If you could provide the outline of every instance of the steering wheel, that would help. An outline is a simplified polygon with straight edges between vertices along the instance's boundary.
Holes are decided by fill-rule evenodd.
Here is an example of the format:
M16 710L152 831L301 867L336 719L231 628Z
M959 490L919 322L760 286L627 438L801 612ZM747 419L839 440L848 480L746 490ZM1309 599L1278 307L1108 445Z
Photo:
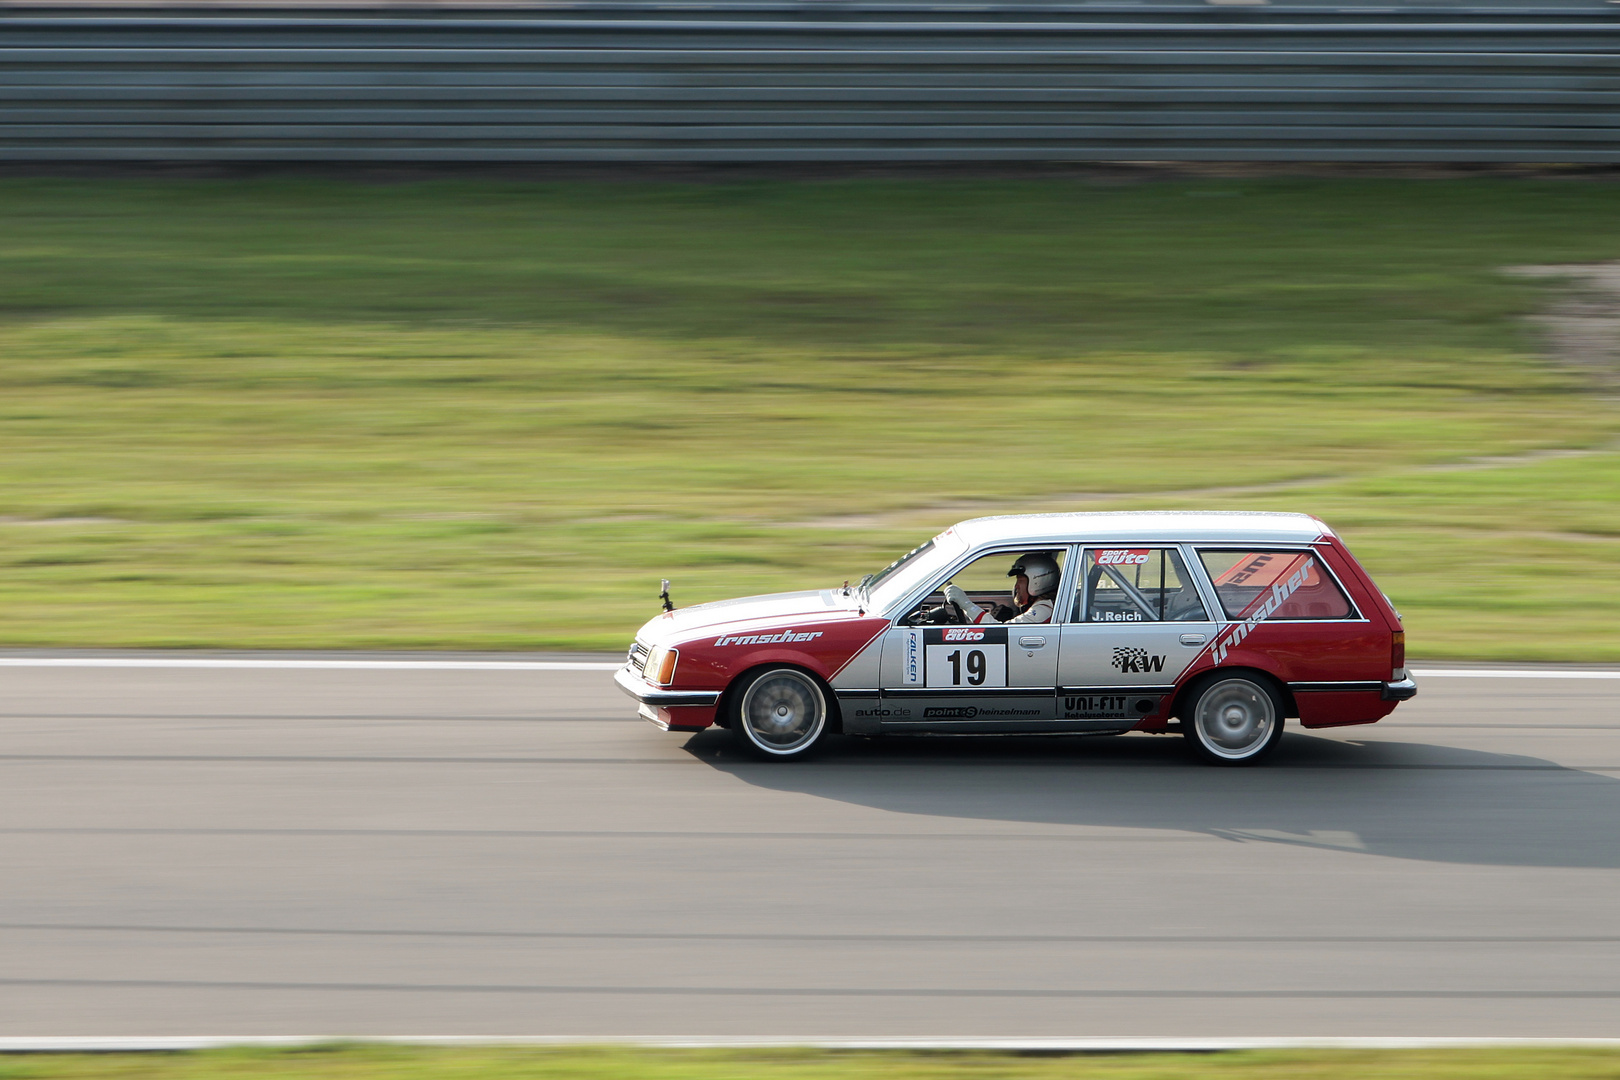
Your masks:
M936 607L917 610L907 620L908 624L914 626L941 625L965 625L967 621L965 614L958 605L946 599Z

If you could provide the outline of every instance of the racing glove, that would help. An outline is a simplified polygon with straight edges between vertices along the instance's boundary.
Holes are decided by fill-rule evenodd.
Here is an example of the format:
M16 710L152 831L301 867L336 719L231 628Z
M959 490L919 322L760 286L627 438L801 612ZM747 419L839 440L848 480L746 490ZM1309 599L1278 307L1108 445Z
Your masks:
M943 587L943 594L947 600L957 605L970 623L979 621L984 611L969 598L967 593L951 581Z

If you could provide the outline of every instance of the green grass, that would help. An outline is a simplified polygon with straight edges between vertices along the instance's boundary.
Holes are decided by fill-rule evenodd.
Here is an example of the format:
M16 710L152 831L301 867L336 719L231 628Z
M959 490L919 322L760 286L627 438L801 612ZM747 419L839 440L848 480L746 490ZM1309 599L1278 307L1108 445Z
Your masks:
M945 1052L847 1052L804 1050L671 1050L576 1047L549 1049L488 1048L438 1049L336 1045L292 1050L234 1050L164 1054L35 1055L0 1058L0 1080L379 1080L711 1080L1364 1080L1612 1080L1620 1076L1620 1053L1610 1050L1566 1048L1495 1050L1320 1050L1083 1056L1031 1056L997 1053Z
M1405 614L1415 657L1620 660L1620 408L1576 373L1542 359L1527 316L1547 301L1547 287L1501 275L1503 265L1620 258L1620 187L1560 181L1199 181L1110 186L1073 180L580 185L10 181L0 188L0 644L81 645L622 648L668 575L679 603L856 578L957 518L1012 509L1197 507L1309 510L1337 526ZM1474 457L1588 451L1467 469Z

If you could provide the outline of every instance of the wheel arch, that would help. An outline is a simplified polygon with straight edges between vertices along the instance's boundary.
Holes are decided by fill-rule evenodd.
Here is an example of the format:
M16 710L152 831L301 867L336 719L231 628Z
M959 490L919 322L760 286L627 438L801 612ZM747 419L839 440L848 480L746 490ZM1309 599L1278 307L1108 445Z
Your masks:
M1284 717L1297 718L1299 714L1296 700L1284 681L1274 674L1261 668L1243 665L1232 665L1206 669L1184 683L1177 689L1168 715L1185 721L1185 712L1202 688L1217 679L1237 676L1251 678L1268 686L1276 693L1284 708Z
M799 672L814 680L822 691L827 708L827 728L830 733L843 735L843 721L841 705L834 690L826 678L814 669L802 664L784 660L767 660L752 665L736 674L725 687L716 703L715 726L731 729L730 712L737 695L752 677L765 670L771 669L788 668Z

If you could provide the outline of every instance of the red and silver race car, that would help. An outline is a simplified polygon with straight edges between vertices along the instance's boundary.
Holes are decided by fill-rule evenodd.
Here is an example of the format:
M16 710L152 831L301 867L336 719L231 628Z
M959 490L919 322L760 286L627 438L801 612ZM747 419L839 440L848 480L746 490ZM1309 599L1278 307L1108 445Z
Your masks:
M1417 691L1406 670L1401 617L1328 525L1301 513L1053 513L982 518L955 525L854 586L744 598L667 611L642 627L615 682L640 703L640 715L668 731L696 731L718 723L754 756L777 761L808 755L831 733L862 736L898 734L1110 734L1180 730L1204 759L1221 764L1252 764L1276 747L1287 716L1309 729L1376 722Z

